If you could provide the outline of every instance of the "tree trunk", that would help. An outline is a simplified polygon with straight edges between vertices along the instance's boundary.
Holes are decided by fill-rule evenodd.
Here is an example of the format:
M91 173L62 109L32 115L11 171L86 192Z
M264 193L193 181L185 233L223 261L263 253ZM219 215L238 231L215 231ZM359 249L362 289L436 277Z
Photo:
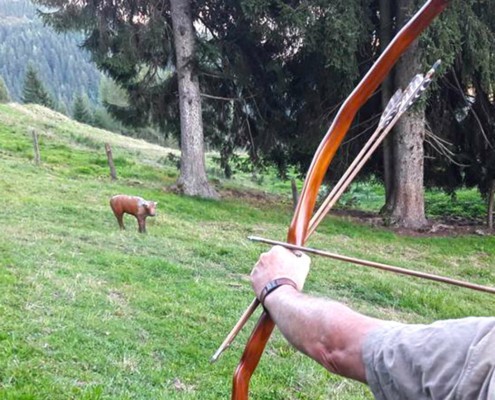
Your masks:
M394 196L393 192L394 190L394 183L392 170L393 162L393 132L385 138L382 145L383 159L383 175L385 190L385 203L381 211L382 214L390 214L392 208ZM393 20L391 16L392 12L390 0L379 0L380 14L380 29L379 33L380 37L380 44L382 52L388 45L392 38L392 32ZM384 81L381 86L381 97L382 109L386 109L385 108L393 94L393 80L390 74Z
M427 223L424 208L424 151L423 144L424 140L425 120L424 108L416 108L408 112L398 122L394 136L394 196L391 217L393 222L400 226L417 229L422 227ZM395 73L395 86L405 88L416 73L421 70L420 53L418 41L415 41L401 59L397 65ZM409 19L413 12L415 4L412 0L399 0L398 22L400 27Z
M424 154L423 147L425 118L423 109L422 111L410 112L401 119L397 125L397 129L394 140L395 149L394 166L394 176L395 194L391 216L394 223L400 226L417 229L423 227L427 222L424 209L424 189L423 185L424 163Z
M191 9L190 0L171 0L171 13L174 37L179 94L181 133L181 163L180 174L177 184L180 191L186 195L210 198L218 198L218 194L209 184L206 176L201 102L199 82L196 69L195 50L195 39Z

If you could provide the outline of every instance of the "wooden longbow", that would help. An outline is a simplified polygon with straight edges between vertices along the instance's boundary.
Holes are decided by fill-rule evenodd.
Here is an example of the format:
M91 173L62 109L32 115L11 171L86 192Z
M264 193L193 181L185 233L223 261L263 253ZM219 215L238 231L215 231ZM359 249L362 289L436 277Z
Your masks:
M373 66L345 101L318 148L308 171L305 181L288 233L287 241L292 244L303 245L307 237L308 226L314 209L319 189L329 165L348 130L359 108L364 104L386 77L396 62L409 46L431 23L447 6L452 0L429 0L398 33ZM275 326L273 321L267 313L263 312L247 343L244 351L233 378L232 400L247 400L249 395L249 385L251 377L259 362L267 342Z

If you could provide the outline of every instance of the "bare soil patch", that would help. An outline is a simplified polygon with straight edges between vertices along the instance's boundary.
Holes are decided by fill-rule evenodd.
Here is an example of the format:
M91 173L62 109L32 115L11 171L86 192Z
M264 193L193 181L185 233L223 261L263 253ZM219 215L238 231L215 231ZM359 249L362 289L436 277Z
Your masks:
M278 205L282 204L286 207L289 203L281 197L277 195L255 190L243 189L242 190L233 188L224 188L219 190L222 199L237 200L241 200L246 202L254 206L273 205Z
M336 215L344 218L348 218L358 223L389 229L398 234L406 236L421 237L445 237L467 235L478 235L483 236L495 234L495 231L490 231L484 223L480 220L449 216L438 218L430 218L427 225L420 229L410 229L387 224L382 216L377 213L368 212L359 210L338 209L340 210L332 210L331 215Z

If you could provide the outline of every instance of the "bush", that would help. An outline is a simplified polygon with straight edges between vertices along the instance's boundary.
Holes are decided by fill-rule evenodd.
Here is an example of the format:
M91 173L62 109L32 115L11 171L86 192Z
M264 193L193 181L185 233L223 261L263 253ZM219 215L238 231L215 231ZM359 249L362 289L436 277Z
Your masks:
M427 215L431 217L456 217L474 219L484 218L486 211L486 205L478 190L474 189L462 189L451 195L439 190L431 190L426 193L426 202L425 206Z

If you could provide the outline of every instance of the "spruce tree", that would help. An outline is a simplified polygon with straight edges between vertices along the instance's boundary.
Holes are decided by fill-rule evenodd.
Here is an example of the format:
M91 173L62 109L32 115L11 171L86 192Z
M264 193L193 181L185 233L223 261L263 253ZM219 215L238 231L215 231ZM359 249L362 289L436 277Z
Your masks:
M22 99L23 103L28 104L28 103L39 104L52 109L54 108L54 104L53 100L49 94L46 90L43 84L39 78L36 69L30 64L29 64L26 72L23 90L23 94Z
M108 110L125 124L136 126L158 125L166 132L170 131L169 126L174 127L177 133L179 115L181 124L182 163L181 174L177 187L186 194L204 197L217 197L216 193L207 181L204 158L204 143L199 77L199 71L196 61L201 56L197 47L194 23L198 12L191 0L180 0L165 3L154 0L142 8L145 3L135 0L117 5L110 2L94 2L86 0L78 2L70 2L70 7L59 7L60 3L55 0L35 0L36 3L49 8L55 7L57 11L41 13L45 21L59 31L84 31L85 37L82 47L90 51L93 59L99 68L111 77L129 93L130 107L108 107ZM181 87L177 97L178 75L187 74L182 84L192 83L188 88ZM178 98L183 106L193 105L193 112L183 111L179 114ZM173 60L178 61L175 66L176 73L171 73ZM194 99L184 99L187 93L193 93ZM143 23L135 23L136 19L143 19ZM101 21L99 25L95 25L93 21Z
M73 117L76 121L81 122L87 124L92 124L93 120L92 114L89 106L89 102L86 97L82 95L78 95L74 100L73 107Z
M7 88L3 78L0 75L0 103L6 103L10 102L10 97L9 92Z
M94 110L93 119L93 126L114 132L120 133L122 129L122 124L114 119L110 113L103 107L99 106Z

